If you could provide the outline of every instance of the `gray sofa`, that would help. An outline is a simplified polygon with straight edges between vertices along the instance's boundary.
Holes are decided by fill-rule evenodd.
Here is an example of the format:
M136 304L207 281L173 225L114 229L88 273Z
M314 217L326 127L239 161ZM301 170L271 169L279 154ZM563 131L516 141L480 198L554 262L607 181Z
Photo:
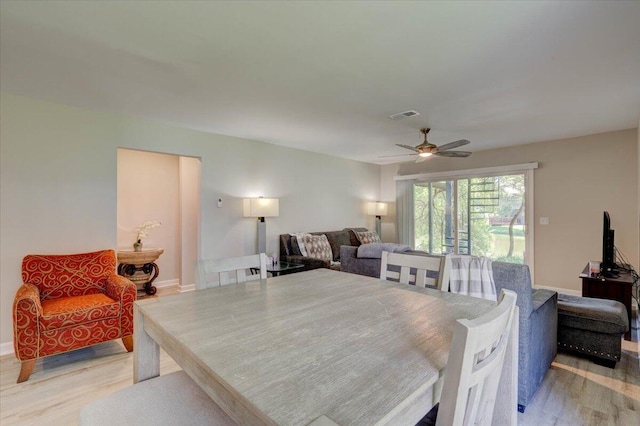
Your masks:
M558 309L557 304L558 294L552 290L532 289L529 266L502 262L493 262L493 275L498 294L503 288L515 291L518 295L517 304L519 308L519 347L518 408L522 413L533 396L544 378L557 352ZM357 258L357 247L341 246L341 253L342 271L364 275L379 277L381 259L365 258ZM406 254L425 254L414 251Z
M340 261L341 263L341 246L351 246L355 249L361 244L354 233L368 230L365 228L345 228L339 231L309 232L313 235L326 235L332 250L333 257L332 261L313 258L302 256L297 245L292 243L290 234L281 234L279 237L279 257L280 261L300 264L304 265L304 270L309 270L321 268L328 268L341 270Z

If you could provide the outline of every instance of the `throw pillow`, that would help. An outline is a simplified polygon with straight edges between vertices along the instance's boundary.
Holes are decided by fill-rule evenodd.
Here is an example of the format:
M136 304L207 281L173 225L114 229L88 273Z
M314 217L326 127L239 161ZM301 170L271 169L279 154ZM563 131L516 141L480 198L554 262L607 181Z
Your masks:
M356 232L356 235L361 244L380 243L381 241L378 235L375 231L368 231L364 232Z
M290 234L291 238L292 249L293 249L295 253L295 249L293 247L294 244L297 245L299 251L301 255L306 257L308 256L304 243L304 239L303 239L305 235L312 235L310 234L301 232L299 233L294 233Z
M325 234L317 235L312 235L308 234L303 237L304 245L308 255L308 257L331 261L333 258L331 247L327 238Z

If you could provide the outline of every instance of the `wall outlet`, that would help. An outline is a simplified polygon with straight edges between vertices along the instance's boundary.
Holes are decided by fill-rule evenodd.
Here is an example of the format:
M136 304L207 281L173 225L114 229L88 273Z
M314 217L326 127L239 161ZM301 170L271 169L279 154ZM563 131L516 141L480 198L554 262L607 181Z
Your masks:
M223 201L220 197L217 201L217 207L220 208L221 208L223 204Z

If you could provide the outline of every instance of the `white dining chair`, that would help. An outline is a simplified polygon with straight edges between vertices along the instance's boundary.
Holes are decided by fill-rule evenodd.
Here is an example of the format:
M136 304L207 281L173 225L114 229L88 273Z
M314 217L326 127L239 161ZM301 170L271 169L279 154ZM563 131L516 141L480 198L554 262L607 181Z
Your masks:
M262 253L261 254L229 258L207 260L203 259L198 260L197 264L196 279L196 290L200 290L208 288L226 285L234 283L243 283L249 281L258 280L267 278L267 273L266 269L267 261L266 254ZM256 274L246 272L252 269L258 270Z
M440 289L449 284L450 259L446 256L434 256L412 255L397 253L391 253L386 251L382 253L381 264L380 279L387 280L398 281L405 284L415 283L418 287L434 286ZM430 276L437 272L437 278Z
M517 296L515 292L508 290L502 290L497 307L486 314L473 320L459 319L455 325L451 347L446 369L440 402L416 426L432 426L491 425L496 398L512 324L514 317ZM514 404L513 411L517 410Z
M118 425L141 426L172 426L176 425L231 426L237 424L183 371L179 371L146 380L119 390L99 399L93 401L82 408L79 414L79 426L107 426Z

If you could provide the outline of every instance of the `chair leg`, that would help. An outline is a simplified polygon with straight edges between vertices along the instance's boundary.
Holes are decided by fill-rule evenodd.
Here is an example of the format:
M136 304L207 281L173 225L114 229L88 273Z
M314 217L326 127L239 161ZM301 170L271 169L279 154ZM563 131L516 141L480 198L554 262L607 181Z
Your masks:
M32 360L23 361L21 364L21 369L16 383L20 383L25 381L29 379L30 376L33 371L35 365L36 359L32 359Z
M133 336L131 335L123 337L122 336L122 341L128 353L133 351Z

